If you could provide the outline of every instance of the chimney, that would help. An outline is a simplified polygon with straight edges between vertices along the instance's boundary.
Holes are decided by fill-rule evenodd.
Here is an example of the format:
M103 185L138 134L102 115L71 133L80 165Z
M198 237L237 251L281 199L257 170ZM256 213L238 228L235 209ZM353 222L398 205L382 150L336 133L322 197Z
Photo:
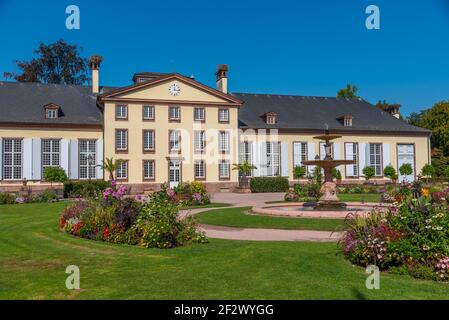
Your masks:
M92 70L92 93L97 94L99 93L99 71L100 65L103 59L102 56L96 55L92 55L89 60L89 65Z
M225 64L220 64L222 65L218 65L216 74L217 78L217 89L222 92L226 94L228 93L228 84L227 80L228 66Z

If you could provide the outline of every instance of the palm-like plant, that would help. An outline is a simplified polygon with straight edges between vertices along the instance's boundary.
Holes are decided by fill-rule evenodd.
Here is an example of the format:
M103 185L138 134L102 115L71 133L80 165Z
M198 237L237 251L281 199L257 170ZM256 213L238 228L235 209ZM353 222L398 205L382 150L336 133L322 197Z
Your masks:
M240 182L241 186L247 186L247 176L251 174L252 170L254 170L258 168L247 161L242 162L244 163L237 164L233 164L233 169L231 170L238 170L241 175L241 177Z
M101 165L97 165L101 167L101 168L109 173L109 180L112 181L114 180L114 173L124 160L120 159L114 160L114 158L105 158L107 159L103 160Z

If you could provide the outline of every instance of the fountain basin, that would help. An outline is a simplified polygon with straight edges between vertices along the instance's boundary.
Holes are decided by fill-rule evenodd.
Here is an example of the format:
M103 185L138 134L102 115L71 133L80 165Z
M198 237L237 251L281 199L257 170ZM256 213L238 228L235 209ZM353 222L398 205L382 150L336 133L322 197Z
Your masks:
M291 217L318 218L330 218L343 219L350 213L359 214L357 215L365 216L374 210L386 211L391 205L387 204L354 202L346 205L346 207L335 210L317 210L315 204L300 202L293 202L280 205L273 205L261 207L253 207L251 212L258 214L278 216Z

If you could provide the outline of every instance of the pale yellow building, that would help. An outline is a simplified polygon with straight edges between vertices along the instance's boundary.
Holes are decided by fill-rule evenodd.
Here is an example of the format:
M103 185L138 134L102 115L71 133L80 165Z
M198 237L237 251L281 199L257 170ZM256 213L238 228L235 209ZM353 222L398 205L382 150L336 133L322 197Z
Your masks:
M217 87L212 88L184 75L146 72L134 74L132 85L119 88L101 87L99 81L101 57L95 56L91 59L93 87L0 82L0 190L18 191L23 184L42 189L49 185L41 180L43 171L47 166L58 166L65 170L69 178L75 180L108 178L100 167L103 160L109 158L125 160L115 174L117 180L130 186L134 193L157 190L163 182L175 188L180 182L203 181L210 191L232 191L238 184L238 172L231 169L234 163L248 161L256 166L251 176L286 176L294 184L293 170L295 166L302 166L302 161L324 156L324 147L313 137L327 129L343 137L333 142L333 158L338 159L349 159L357 161L354 165L339 167L344 183L358 183L364 180L362 171L365 166L373 166L376 172L375 180L380 183L387 181L383 176L384 167L390 164L397 169L404 163L410 163L415 170L412 176L399 178L413 180L425 164L430 162L429 131L409 125L392 114L380 110L365 101L354 99L238 93L228 93L228 70L226 65L220 65L217 71Z

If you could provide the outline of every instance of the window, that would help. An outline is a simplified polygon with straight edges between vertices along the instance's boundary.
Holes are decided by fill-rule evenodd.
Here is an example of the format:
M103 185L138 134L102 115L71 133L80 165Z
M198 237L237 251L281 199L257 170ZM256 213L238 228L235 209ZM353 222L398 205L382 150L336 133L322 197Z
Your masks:
M22 180L22 139L3 139L3 180Z
M194 171L195 169L194 175L195 173L195 179L205 179L206 177L206 165L204 160L196 160L194 166Z
M220 160L219 165L219 178L222 179L229 179L230 177L230 164L229 160Z
M368 160L369 162L369 166L373 167L375 170L375 175L378 176L383 176L382 159L382 144L378 143L371 143L373 144L369 144L369 156Z
M154 120L155 118L155 113L154 106L143 106L143 120Z
M354 160L356 164L347 165L346 168L346 177L358 177L359 175L358 153L358 143L345 143L345 159L348 160Z
M172 121L180 121L180 107L169 107L169 120Z
M274 116L267 116L267 124L276 124L276 117Z
M143 133L143 148L144 152L150 152L155 150L155 134L154 130L144 130Z
M399 169L402 165L406 164L410 164L413 170L412 174L408 176L404 176L400 174L400 179L402 182L405 178L407 181L411 181L415 180L415 148L413 144L398 144L397 147L397 166Z
M181 135L179 130L173 130L169 132L169 147L170 151L180 151L181 145L180 146Z
M128 118L128 106L126 105L116 105L116 120L127 120Z
M305 164L304 166L302 161L306 161L308 157L308 153L307 144L306 142L294 142L293 145L293 166L295 167L300 166L306 168Z
M201 107L195 107L194 110L194 119L195 121L199 121L204 122L205 120L205 109Z
M219 152L223 152L224 153L229 152L230 147L229 146L230 142L229 137L229 132L225 131L220 131L219 134Z
M116 176L117 180L127 180L128 178L128 161L124 161L120 163L116 170Z
M88 179L96 179L96 163L97 165L96 156L96 140L79 140L79 178L83 180Z
M198 153L203 153L205 150L206 142L205 135L205 131L194 131L194 151Z
M144 180L154 180L155 178L155 161L153 160L144 160L143 163L143 176Z
M115 132L115 148L116 152L119 152L128 151L128 129L116 129Z
M347 127L352 127L352 117L344 117L344 126Z
M266 168L267 176L280 176L280 143L278 142L267 142L266 145L266 157L267 155Z
M252 153L252 142L246 141L244 141L240 143L239 148L240 148L239 153L239 163L242 164L246 162L250 164L251 165L253 164ZM253 176L252 169L248 176L251 177Z
M229 122L229 109L225 108L220 108L218 111L218 118L219 122Z
M60 165L60 140L59 140L53 139L55 140L42 140L41 144L42 160L42 173L44 173L46 168L49 167L59 167Z
M58 118L58 110L53 108L46 109L46 118L49 119L54 119Z

